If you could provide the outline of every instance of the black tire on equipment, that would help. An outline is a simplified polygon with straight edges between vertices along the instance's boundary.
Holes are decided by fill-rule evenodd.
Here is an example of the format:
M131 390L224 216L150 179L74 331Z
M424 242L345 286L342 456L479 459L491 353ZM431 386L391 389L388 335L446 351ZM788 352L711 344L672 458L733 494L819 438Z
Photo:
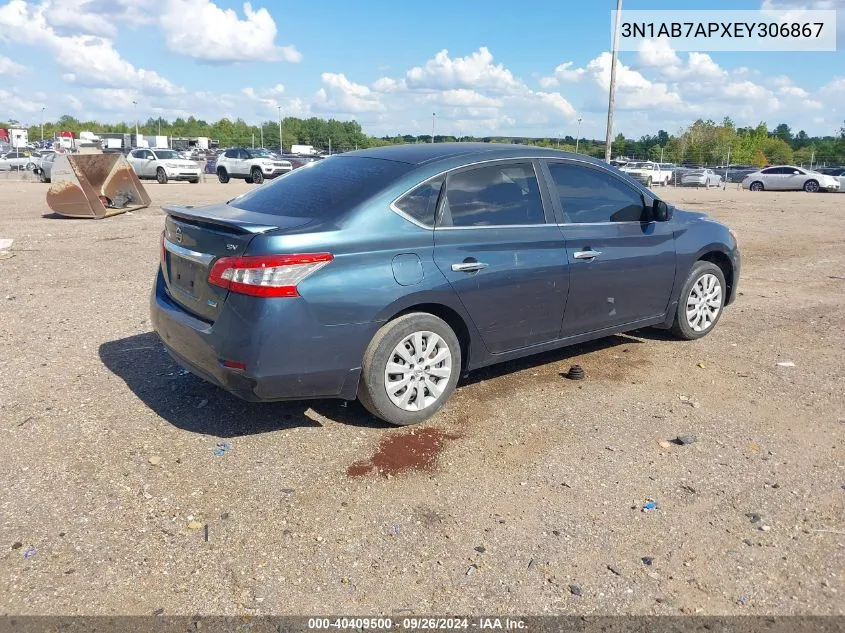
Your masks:
M442 407L454 391L461 373L461 348L457 337L448 324L441 319L428 313L415 312L403 315L387 323L375 334L364 355L358 393L358 399L367 410L380 419L395 425L412 425L426 420ZM447 344L452 356L452 371L445 388L439 400L422 411L406 411L398 407L391 401L386 392L384 374L386 365L395 347L407 336L418 331L430 331L440 336Z

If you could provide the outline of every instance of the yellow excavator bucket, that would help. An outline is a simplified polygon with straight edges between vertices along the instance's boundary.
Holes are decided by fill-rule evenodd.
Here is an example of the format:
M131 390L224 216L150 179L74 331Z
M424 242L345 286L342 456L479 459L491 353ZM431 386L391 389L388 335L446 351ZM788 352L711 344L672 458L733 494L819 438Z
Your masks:
M99 219L150 206L151 200L131 166L121 153L104 153L103 154L57 155L51 172L51 185L46 196L48 206L56 213L67 217Z

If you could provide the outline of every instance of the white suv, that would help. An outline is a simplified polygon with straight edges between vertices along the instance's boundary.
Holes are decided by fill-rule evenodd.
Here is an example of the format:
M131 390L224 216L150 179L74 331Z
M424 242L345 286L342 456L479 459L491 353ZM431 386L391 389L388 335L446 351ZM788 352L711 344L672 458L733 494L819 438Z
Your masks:
M140 148L132 151L127 158L139 179L150 179L154 178L161 184L165 184L170 180L186 180L192 183L199 183L201 176L201 171L197 164L191 161L181 158L176 151L168 149L148 149Z
M218 157L216 165L216 172L221 183L226 183L231 178L243 178L249 183L261 184L266 179L271 179L293 170L292 162L285 160L281 160L265 149L257 148L232 148L226 150Z

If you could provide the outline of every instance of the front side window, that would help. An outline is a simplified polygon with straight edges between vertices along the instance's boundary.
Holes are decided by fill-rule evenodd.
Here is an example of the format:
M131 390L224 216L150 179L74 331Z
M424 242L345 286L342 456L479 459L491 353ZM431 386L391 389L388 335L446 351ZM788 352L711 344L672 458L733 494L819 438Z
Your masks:
M478 168L451 174L447 180L446 195L438 226L471 227L545 224L545 217L534 167L531 163L514 163Z
M552 162L548 165L552 177L555 193L558 197L563 211L565 223L598 223L638 221L643 220L644 203L642 195L617 178L600 170L578 165Z
M788 173L784 168L769 168L761 171L762 174L771 175L781 174Z
M171 160L180 158L177 152L172 150L158 150L154 153L158 160Z
M419 223L430 227L434 227L437 203L443 183L445 178L441 176L418 186L398 199L395 204L396 208Z

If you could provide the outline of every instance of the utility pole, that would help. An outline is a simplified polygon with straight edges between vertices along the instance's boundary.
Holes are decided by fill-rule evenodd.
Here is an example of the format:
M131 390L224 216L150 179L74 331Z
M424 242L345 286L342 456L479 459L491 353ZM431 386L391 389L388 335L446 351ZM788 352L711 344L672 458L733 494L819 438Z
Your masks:
M609 163L611 159L613 124L615 96L616 71L618 52L618 44L620 24L620 20L622 8L622 0L617 0L612 48L611 74L610 79L608 109L605 156L605 162Z
M140 146L139 131L139 126L137 110L137 101L131 101L135 107L135 111L136 125L135 123L136 131L136 135L135 144L136 148Z
M725 168L725 175L723 185L723 190L726 190L726 186L728 181L728 178L730 162L731 147L729 146L727 154L727 160ZM677 170L672 170L675 171Z
M582 120L582 117L579 116L578 120L578 125L576 139L576 144L575 153L578 153L580 137L580 128Z
M252 144L251 146L254 150L255 146L255 138L254 129L252 132Z
M263 133L263 124L262 122L260 129L260 144L261 148L264 148Z
M431 142L434 143L435 133L435 127L436 113L432 112L432 138Z
M42 106L41 111L41 118L40 122L41 134L41 140L43 143L44 139L44 112L46 108L46 106Z
M811 152L810 167L808 168L812 171L813 168L814 158L815 153L813 149Z
M281 105L277 106L278 112L278 120L280 140L280 154L283 154L283 140L281 109Z
M328 140L329 146L329 156L333 155L332 154L332 147L331 140L330 136Z
M158 136L161 136L161 115L158 119Z

